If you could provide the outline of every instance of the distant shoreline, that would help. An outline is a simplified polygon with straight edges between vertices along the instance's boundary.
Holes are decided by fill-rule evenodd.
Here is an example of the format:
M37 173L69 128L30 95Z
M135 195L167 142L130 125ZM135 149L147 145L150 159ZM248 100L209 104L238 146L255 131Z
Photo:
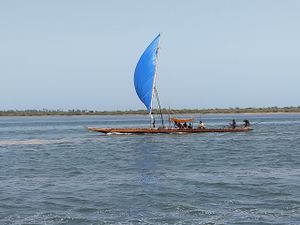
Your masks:
M143 115L148 114L146 110L128 110L120 111L122 110L110 111L81 110L35 110L29 109L31 110L6 110L0 111L0 116L63 116L86 115ZM171 114L265 114L288 113L300 113L300 106L295 107L276 107L254 108L227 108L219 109L221 108L209 109L162 109L162 114L169 114L171 111ZM154 111L155 115L159 113L158 111Z

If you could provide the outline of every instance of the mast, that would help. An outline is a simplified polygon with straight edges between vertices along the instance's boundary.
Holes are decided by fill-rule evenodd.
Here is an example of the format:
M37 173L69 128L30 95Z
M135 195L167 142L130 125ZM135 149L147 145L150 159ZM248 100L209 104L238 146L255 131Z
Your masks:
M164 124L164 122L161 108L158 92L156 86L157 69L158 67L158 59L160 47L160 40L159 38L158 46L156 51L155 64L154 80L153 83L152 94L151 107L149 115L150 115L150 121L151 121L151 112L153 105L153 98L155 94L157 101L159 109L159 111L161 118L163 128L165 127ZM151 126L151 122L150 122L150 126Z
M159 108L159 110L161 118L163 129L165 126L164 125L164 121L162 113L161 106L158 93L156 86L154 89L155 89L155 93L157 100Z

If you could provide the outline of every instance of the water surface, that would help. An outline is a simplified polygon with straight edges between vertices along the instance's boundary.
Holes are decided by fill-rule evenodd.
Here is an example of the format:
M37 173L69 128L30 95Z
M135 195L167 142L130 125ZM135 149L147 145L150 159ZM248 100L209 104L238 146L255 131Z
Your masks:
M202 117L208 127L218 127L228 124L233 117L239 122L247 118L254 124L255 131L244 133L224 133L134 135L102 135L85 130L87 126L108 127L148 126L148 118L143 116L96 116L0 117L0 224L8 225L13 224L81 224L233 224L300 224L300 114L271 114L269 115L206 115Z

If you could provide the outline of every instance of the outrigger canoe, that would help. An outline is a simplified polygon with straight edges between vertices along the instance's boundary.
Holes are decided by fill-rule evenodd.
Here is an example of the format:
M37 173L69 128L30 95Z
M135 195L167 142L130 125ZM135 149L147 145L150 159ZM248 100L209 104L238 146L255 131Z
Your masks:
M195 133L203 133L216 132L220 133L225 132L247 132L252 130L252 128L248 127L246 128L208 128L204 129L194 128L88 128L88 130L107 134L158 134L165 133L163 134L168 134Z

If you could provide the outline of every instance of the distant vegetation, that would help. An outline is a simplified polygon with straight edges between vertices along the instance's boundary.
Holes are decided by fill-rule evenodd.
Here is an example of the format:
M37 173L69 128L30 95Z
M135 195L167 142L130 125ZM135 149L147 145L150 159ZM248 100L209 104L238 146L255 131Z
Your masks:
M110 111L105 111L83 110L48 110L45 109L41 110L10 110L0 111L0 116L45 116L50 115L54 116L59 115L69 116L76 115L124 115L131 114L138 115L147 114L146 110L142 110ZM235 108L219 109L220 108L211 109L162 109L163 114L167 114L171 112L178 114L185 114L183 113L192 114L214 114L214 113L218 114L239 113L300 113L300 106L295 107L278 107L256 108ZM157 113L159 112L154 112Z

